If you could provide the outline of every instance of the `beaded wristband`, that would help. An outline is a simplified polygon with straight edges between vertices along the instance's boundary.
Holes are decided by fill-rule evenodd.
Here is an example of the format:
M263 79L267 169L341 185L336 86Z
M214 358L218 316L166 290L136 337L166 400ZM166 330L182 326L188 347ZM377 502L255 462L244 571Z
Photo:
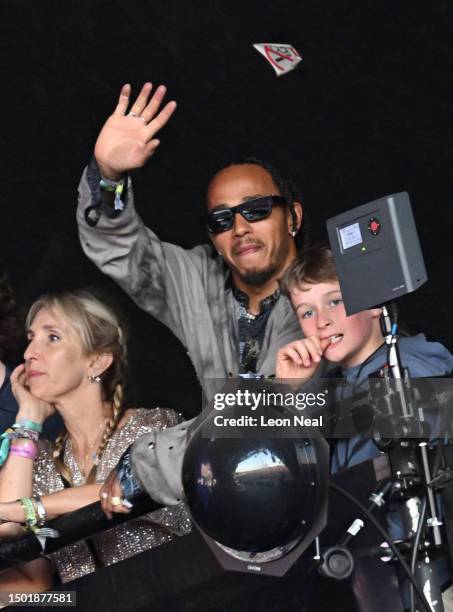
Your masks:
M35 431L27 429L19 428L21 429L15 429L9 436L10 440L21 439L29 439L35 442L38 442L39 438L39 433Z
M24 497L19 500L21 505L24 512L25 526L27 530L34 530L38 522L35 509L33 502L31 498Z
M10 450L10 455L19 456L35 460L38 455L38 449L36 444L32 440L28 440L23 444L19 444L12 442Z

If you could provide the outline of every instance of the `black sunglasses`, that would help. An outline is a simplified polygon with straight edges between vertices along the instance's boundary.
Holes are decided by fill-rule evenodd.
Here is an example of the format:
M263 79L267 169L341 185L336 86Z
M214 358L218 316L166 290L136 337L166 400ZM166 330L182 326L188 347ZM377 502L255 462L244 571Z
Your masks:
M273 206L278 205L287 205L285 197L274 195L269 195L250 200L236 206L231 207L218 210L212 212L207 215L207 225L209 233L218 234L229 230L233 227L234 221L234 215L238 213L249 222L255 222L260 221L270 216Z

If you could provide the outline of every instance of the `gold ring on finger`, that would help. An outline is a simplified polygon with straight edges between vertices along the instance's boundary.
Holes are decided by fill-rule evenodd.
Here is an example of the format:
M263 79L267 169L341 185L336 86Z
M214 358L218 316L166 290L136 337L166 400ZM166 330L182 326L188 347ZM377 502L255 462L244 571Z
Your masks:
M122 505L123 501L121 497L115 496L111 498L111 505L114 506L118 506Z

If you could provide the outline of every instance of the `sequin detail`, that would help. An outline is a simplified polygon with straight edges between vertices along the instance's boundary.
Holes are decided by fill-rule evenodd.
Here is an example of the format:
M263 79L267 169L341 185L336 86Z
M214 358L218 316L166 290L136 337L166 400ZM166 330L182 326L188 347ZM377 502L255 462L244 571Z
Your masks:
M121 561L141 552L170 541L178 535L189 533L191 529L190 515L184 503L165 508L133 520L91 538L102 562L106 566ZM114 433L106 445L97 469L96 482L103 482L118 462L125 450L140 436L151 432L156 428L165 428L179 424L178 415L172 410L158 408L154 409L138 408L121 429ZM63 583L93 572L96 568L95 563L86 543L82 541L68 546L50 555ZM33 495L44 495L64 489L62 478L55 469L50 443L43 439L40 443L39 455L35 463L33 477ZM67 440L64 453L64 462L70 471L75 486L85 485L85 479L79 468L72 451L71 442Z

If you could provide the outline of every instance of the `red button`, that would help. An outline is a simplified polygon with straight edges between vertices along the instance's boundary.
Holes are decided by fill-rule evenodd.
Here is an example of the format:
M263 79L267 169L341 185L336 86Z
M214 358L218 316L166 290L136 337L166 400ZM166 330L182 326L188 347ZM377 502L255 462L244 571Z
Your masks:
M380 232L381 226L380 222L377 219L373 218L369 220L368 230L374 235L376 235Z

